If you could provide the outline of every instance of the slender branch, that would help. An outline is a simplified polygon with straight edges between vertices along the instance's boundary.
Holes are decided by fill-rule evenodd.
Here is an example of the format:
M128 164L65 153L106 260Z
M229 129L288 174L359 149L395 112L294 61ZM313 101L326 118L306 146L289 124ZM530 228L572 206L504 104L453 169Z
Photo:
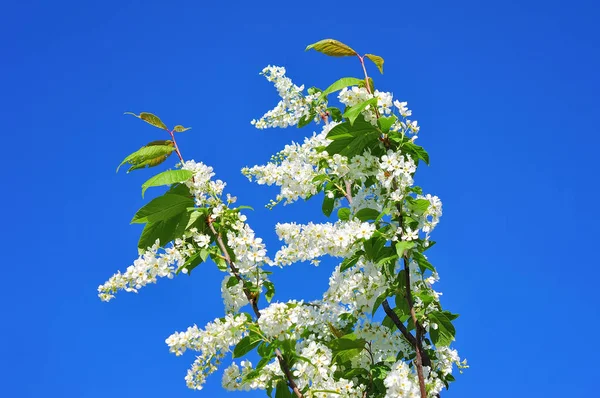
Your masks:
M243 284L244 280L239 273L239 271L233 262L225 245L222 238L221 234L216 232L212 221L210 217L207 223L211 231L214 235L216 237L216 241L224 256L226 262L230 268L233 274L239 282ZM244 286L243 290L249 302L250 303L257 318L260 318L260 312L258 308L256 297L247 289Z
M346 179L345 184L345 196L351 206L353 200L352 195L352 185L350 181Z
M171 137L174 144L175 151L179 158L183 166L184 161L180 151L177 144L174 134L172 130L167 130L169 133Z
M394 311L390 307L387 299L383 301L382 305L387 316L389 316L400 331L413 347L416 346L416 340L414 336L410 333Z
M422 329L417 320L413 304L412 295L410 288L410 272L407 258L404 257L405 282L406 284L406 297L410 310L410 314L416 329L416 344L414 344L416 355L416 359L415 359L420 388L421 398L427 398L427 393L424 379L423 370L422 352L423 350L421 343L422 334L421 333Z
M233 274L239 282L243 284L244 281L232 260L220 233L218 233L214 227L212 220L209 218L208 222L207 222L211 231L215 236L217 244L223 253L226 262L230 268ZM304 398L293 378L293 376L289 369L288 365L280 350L276 348L275 353L281 368L288 380L288 384L295 394L297 398ZM259 319L261 315L257 302L257 296L251 293L247 288L243 287L243 291L252 307L257 319Z
M275 353L278 360L281 368L285 375L288 380L288 384L298 398L303 398L303 396L294 380L290 370L280 350L276 348Z

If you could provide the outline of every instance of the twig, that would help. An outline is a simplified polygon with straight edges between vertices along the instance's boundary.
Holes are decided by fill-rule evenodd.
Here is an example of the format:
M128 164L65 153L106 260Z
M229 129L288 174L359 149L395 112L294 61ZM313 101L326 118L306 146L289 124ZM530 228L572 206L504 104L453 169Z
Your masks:
M214 235L217 243L223 254L226 262L230 268L233 274L239 282L243 284L244 280L239 273L239 271L233 262L223 241L221 234L217 232L210 217L207 222L211 231ZM304 398L293 378L293 376L280 350L276 348L275 353L280 366L287 378L289 387L293 390L297 398ZM259 319L261 315L257 302L257 297L250 292L247 288L243 287L243 291L252 307L257 319Z

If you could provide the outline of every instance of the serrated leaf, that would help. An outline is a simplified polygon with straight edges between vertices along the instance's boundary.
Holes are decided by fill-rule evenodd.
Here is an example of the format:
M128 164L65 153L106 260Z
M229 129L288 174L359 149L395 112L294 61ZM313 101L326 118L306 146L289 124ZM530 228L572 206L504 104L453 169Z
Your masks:
M173 142L168 140L164 141L158 141L152 142L126 157L117 168L117 173L121 166L127 163L132 165L128 172L137 168L142 168L148 166L152 167L163 162L174 150Z
M380 133L374 126L367 122L363 121L356 121L353 126L348 122L343 123L336 126L328 133L327 138L333 141L325 148L329 155L340 154L349 158L362 153L367 148L373 149L380 144L378 141Z
M173 132L179 132L177 133L184 132L191 129L191 127L185 127L181 125L177 125L173 128Z
M410 141L407 141L402 144L402 150L407 151L413 154L418 159L423 160L428 166L429 164L429 156L426 150L422 147L417 145Z
M451 322L444 313L437 311L428 314L427 316L430 322L437 324L437 329L430 325L430 334L432 342L437 346L448 346L453 341L455 334L455 329Z
M154 167L161 164L162 163L170 156L170 154L168 155L160 156L156 158L148 160L138 164L134 165L133 165L127 170L127 174L128 173L134 170L141 169L148 167Z
M369 106L376 107L378 99L375 97L368 100L362 102L349 108L344 112L343 117L349 120L351 125L353 125L356 119L361 113L364 110Z
M414 259L421 269L421 272L424 272L425 269L430 270L430 271L435 273L436 271L433 265L426 259L424 255L415 250L412 254L413 259Z
M168 170L158 174L152 177L145 182L142 186L142 198L146 190L150 187L169 185L186 181L190 179L193 175L192 171L179 169L180 170Z
M383 69L384 59L381 57L376 55L370 54L366 54L363 56L369 59L376 65L379 70L382 75L383 73Z
M346 77L338 80L332 84L324 91L320 95L319 100L325 99L327 95L340 90L346 87L353 86L359 86L365 80L351 77Z
M251 334L243 338L236 346L233 351L233 358L238 358L244 355L250 351L258 345L262 340L260 336L256 334Z
M187 212L183 212L176 216L165 220L159 220L161 221L147 223L142 233L138 243L138 249L143 250L153 245L158 238L160 241L160 246L163 247L171 241L180 236L185 232L185 228L189 219L189 215Z
M180 213L185 212L187 208L194 205L194 199L179 195L166 194L154 199L137 211L131 223L143 223L154 222L168 219L174 217Z
M158 128L163 129L168 131L168 129L166 125L160 120L160 118L155 115L151 113L145 112L141 112L139 116L134 113L130 112L125 112L125 114L132 115Z
M333 39L325 39L309 45L308 45L305 50L306 51L313 49L326 55L339 57L344 56L353 56L357 55L356 51L351 48L345 44Z

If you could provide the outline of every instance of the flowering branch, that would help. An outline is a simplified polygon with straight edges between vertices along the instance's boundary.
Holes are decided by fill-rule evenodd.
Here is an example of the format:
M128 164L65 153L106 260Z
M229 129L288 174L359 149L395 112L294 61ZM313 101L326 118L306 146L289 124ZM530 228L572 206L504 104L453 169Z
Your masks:
M438 280L437 271L424 254L432 245L429 236L441 217L441 201L413 184L419 161L429 164L428 152L414 143L420 128L406 117L412 115L405 102L393 101L392 93L377 90L364 65L367 58L383 73L383 58L372 54L361 55L343 43L328 38L307 47L332 56L358 56L365 78L343 77L324 90L294 85L283 67L267 66L261 73L276 86L282 101L252 124L259 129L324 122L320 132L306 138L302 144L291 143L264 165L243 169L243 174L261 184L281 186L279 194L267 207L313 197L324 192L322 210L328 218L337 213L337 220L320 224L277 223L276 233L286 243L270 260L263 242L248 225L241 211L245 206L229 207L237 198L222 194L226 183L213 179L213 169L200 162L184 161L174 135L189 130L179 124L170 130L157 116L144 112L134 116L169 133L171 140L152 141L122 161L131 164L129 171L157 166L175 152L182 166L155 175L143 184L142 195L148 187L169 186L168 190L139 210L131 222L146 224L138 245L141 256L123 273L118 272L97 289L102 300L110 301L118 290L133 292L164 277L187 274L210 257L225 276L220 287L227 315L210 322L203 329L193 326L166 339L170 351L179 356L188 349L200 352L186 376L187 387L199 390L229 352L237 359L254 350L261 359L254 367L249 360L233 361L224 372L222 383L227 390L264 389L270 395L300 398L317 394L322 398L393 398L402 396L439 397L439 392L453 380L452 366L467 367L450 346L455 334L452 322L458 315L442 309L438 293L430 287ZM284 267L299 261L310 261L316 265L323 254L344 259L334 270L322 299L306 303L302 301L271 302L276 290L263 265ZM343 110L329 104L329 95L337 91ZM380 304L387 315L381 323L374 321ZM259 310L258 302L263 293L268 305ZM240 311L250 303L255 317ZM406 319L415 326L415 335L405 326ZM397 307L392 310L387 298L395 299Z
M223 241L221 234L216 231L211 218L208 218L207 223L211 231L216 238L216 241L223 254L225 260L234 275L239 282L243 284L243 279L239 273L239 271L233 262ZM303 398L303 396L294 380L287 363L280 350L276 348L275 352L278 362L288 381L288 384L298 398ZM253 294L250 290L243 286L244 293L252 307L257 319L261 318L261 314L257 302L257 295Z

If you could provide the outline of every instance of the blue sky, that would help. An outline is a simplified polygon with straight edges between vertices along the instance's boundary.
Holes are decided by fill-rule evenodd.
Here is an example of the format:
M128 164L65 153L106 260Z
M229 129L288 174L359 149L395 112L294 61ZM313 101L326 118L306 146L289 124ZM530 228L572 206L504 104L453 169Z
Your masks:
M440 272L444 306L459 314L456 346L471 366L443 397L595 396L594 375L600 370L595 358L600 354L593 337L600 325L596 295L599 273L594 248L597 241L598 121L600 6L591 2L558 1L352 2L148 2L123 0L98 2L11 2L4 5L0 28L2 63L0 99L5 150L2 157L5 254L0 302L2 307L0 366L3 381L0 395L8 397L192 397L243 396L221 391L219 376L212 377L203 392L187 391L182 377L195 357L170 355L163 339L195 323L201 325L221 314L219 273L213 264L204 264L192 276L160 281L136 294L121 294L109 304L97 300L96 287L135 258L139 227L127 224L141 204L140 186L154 171L114 174L122 158L149 140L163 138L160 131L122 113L148 111L158 114L167 123L193 126L192 131L178 136L183 155L210 164L242 203L255 207L248 219L273 254L279 246L272 226L278 221L323 220L316 201L268 210L263 208L276 190L250 184L238 171L243 166L263 163L285 144L312 132L306 129L256 131L248 122L276 105L276 90L257 73L268 64L284 65L295 83L325 87L341 76L361 75L356 59L334 59L303 50L307 44L328 37L340 39L360 51L384 56L386 74L379 77L371 67L377 86L408 102L422 128L419 140L432 156L431 166L418 171L417 183L444 200L444 215L435 235L438 244L429 256ZM302 263L274 274L278 299L318 297L326 286L332 263L316 268Z

